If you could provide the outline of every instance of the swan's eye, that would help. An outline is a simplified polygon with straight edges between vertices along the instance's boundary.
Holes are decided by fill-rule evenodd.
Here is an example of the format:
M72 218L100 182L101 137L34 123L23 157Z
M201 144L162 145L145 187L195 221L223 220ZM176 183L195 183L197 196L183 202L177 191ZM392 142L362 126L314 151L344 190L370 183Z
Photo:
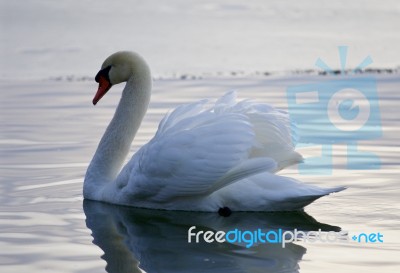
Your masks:
M110 66L108 66L99 71L95 77L95 81L98 82L100 81L100 77L101 77L105 78L109 83L110 81L109 76L109 72L111 68L111 64Z

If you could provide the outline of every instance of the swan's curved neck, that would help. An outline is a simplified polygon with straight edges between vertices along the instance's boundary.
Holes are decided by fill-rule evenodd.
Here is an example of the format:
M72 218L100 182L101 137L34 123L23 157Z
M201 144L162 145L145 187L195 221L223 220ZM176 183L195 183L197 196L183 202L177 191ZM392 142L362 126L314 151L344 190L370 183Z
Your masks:
M141 73L144 75L132 75L129 79L122 93L122 96L112 120L108 126L100 142L93 158L89 166L85 177L84 186L84 198L96 199L96 194L104 184L113 181L117 176L129 151L132 142L140 126L142 120L147 110L151 94L151 77L149 73Z

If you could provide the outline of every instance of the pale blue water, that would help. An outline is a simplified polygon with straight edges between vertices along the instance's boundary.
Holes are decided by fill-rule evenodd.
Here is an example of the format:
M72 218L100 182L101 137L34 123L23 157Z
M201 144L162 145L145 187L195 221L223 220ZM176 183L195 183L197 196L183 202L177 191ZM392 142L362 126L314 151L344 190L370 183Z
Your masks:
M359 150L374 152L381 160L381 168L377 170L345 170L346 154L345 145L337 144L333 148L334 166L332 176L307 176L299 174L295 167L281 173L318 186L349 186L346 191L320 199L305 209L305 213L235 213L226 218L207 213L169 212L120 207L94 202L82 202L82 186L84 173L99 140L114 111L122 86L116 87L94 108L90 103L96 89L95 82L43 81L0 81L0 151L0 272L116 272L346 272L396 272L400 267L398 256L400 248L399 186L398 181L400 154L398 143L400 132L398 125L400 95L399 91L400 79L398 75L374 75L377 79L383 137L360 143ZM193 80L159 80L155 82L151 105L139 133L132 146L132 153L153 135L162 116L170 109L179 104L207 97L216 98L228 89L238 89L240 97L248 97L286 109L287 105L285 94L287 86L306 82L330 79L322 76L288 76L254 77L243 78L209 78ZM280 228L310 230L345 230L352 234L363 232L381 232L384 237L384 243L335 242L331 244L298 242L288 244L286 248L270 244L261 244L248 249L244 245L210 243L188 244L187 231L192 224L203 230L256 229ZM316 151L304 150L305 155Z
M155 75L170 75L176 73L209 73L239 71L251 72L280 71L315 68L315 59L320 58L333 68L340 68L336 46L345 45L350 47L346 68L354 68L369 54L373 60L373 67L395 68L400 65L399 43L400 8L398 0L365 1L361 0L323 0L319 6L312 0L292 1L288 0L274 1L255 0L251 1L233 0L198 1L176 0L163 1L159 0L122 0L115 2L100 0L86 0L78 2L66 0L53 1L45 0L34 0L14 1L0 0L0 78L13 79L61 77L95 75L102 61L111 54L119 50L135 50L147 59Z

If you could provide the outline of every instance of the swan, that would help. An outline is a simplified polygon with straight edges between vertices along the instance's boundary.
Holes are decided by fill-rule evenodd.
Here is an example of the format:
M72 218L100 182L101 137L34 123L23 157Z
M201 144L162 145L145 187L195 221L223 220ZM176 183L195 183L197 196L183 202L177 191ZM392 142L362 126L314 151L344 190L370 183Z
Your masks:
M207 106L208 101L204 100L179 106L163 118L154 137L137 151L128 163L122 168L125 159L150 102L152 83L150 70L146 62L139 54L128 51L119 51L108 57L94 79L100 84L93 100L95 106L113 85L127 82L115 113L105 132L89 165L84 179L83 198L116 204L154 209L221 212L230 214L231 211L287 211L300 210L320 197L346 189L342 187L325 188L304 184L292 178L276 175L277 171L302 161L302 156L294 150L290 132L290 123L287 113L269 105L245 100L236 103L236 92L229 92L217 100L213 106Z

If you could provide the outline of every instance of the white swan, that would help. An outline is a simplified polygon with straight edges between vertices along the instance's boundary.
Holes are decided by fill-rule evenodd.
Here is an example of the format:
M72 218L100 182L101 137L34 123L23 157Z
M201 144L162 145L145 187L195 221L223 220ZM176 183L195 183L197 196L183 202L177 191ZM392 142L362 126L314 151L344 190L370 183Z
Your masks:
M298 210L324 195L343 190L343 187L324 189L315 186L302 184L291 178L275 175L278 170L301 161L303 157L294 151L291 139L289 122L287 114L268 105L245 100L237 103L234 92L228 93L219 99L213 107L205 108L206 100L180 106L164 117L154 138L137 152L121 171L120 170L135 135L147 110L151 94L151 74L146 62L136 53L123 51L115 53L106 59L96 77L99 87L93 101L95 105L113 85L123 82L127 82L115 114L100 142L86 173L83 190L84 198L117 204L157 209L205 211L273 211Z

